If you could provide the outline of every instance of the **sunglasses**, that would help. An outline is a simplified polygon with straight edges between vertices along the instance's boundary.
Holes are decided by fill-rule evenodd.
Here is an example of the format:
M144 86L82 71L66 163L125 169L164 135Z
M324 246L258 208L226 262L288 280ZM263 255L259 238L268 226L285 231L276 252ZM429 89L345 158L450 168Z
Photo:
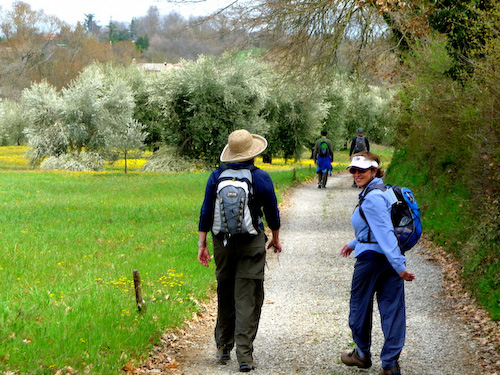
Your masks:
M349 171L351 174L360 173L362 174L367 172L367 171L371 169L364 169L353 167L349 169Z

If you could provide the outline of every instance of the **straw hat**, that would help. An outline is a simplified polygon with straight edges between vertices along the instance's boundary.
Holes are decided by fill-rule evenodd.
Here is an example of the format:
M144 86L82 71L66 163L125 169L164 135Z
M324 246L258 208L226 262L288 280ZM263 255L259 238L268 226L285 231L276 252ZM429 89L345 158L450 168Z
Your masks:
M223 150L220 157L221 162L227 163L232 162L241 162L250 160L262 153L267 147L267 140L259 135L252 134L244 129L238 130L231 133L228 138L228 143Z

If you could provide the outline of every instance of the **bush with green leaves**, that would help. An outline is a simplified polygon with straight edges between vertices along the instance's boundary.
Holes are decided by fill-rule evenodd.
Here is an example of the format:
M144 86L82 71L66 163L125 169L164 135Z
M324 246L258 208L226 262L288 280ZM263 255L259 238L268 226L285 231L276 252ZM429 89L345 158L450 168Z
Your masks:
M244 128L251 132L266 135L269 127L260 114L269 95L269 71L264 64L252 58L240 59L225 53L222 57L200 56L196 62L182 61L182 68L171 71L162 72L153 83L150 95L151 103L162 113L161 126L165 143L176 147L178 155L201 160L212 165L216 164L221 151L227 141L228 134L237 129Z
M434 35L412 51L406 62L408 83L401 86L400 94L402 113L401 121L397 129L397 149L387 177L400 184L404 183L415 188L423 214L424 226L429 236L457 258L463 267L463 279L470 293L488 309L494 319L500 319L500 261L500 173L499 118L498 105L500 101L498 73L500 39L496 27L492 41L496 45L486 53L480 50L475 62L476 70L473 75L456 80L448 73L457 65L448 52L446 39L441 35Z

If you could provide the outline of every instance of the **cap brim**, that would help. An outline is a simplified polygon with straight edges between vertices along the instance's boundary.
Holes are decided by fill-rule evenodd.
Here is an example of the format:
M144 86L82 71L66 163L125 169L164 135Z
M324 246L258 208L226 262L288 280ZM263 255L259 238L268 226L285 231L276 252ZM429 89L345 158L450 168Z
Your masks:
M366 159L365 157L361 156L355 156L352 160L350 164L345 168L348 169L352 167L356 167L361 169L378 168L379 166L377 162L372 160Z

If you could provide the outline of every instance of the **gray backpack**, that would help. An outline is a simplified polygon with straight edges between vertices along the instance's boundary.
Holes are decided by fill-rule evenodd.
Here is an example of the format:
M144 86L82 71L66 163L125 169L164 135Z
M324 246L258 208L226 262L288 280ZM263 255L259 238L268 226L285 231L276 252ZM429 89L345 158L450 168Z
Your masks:
M258 222L253 220L252 213L250 208L253 197L253 178L251 169L225 169L220 175L217 182L216 193L216 197L212 232L215 236L220 235L224 235L225 240L234 235L257 235L259 232ZM257 169L254 165L252 170Z
M366 151L367 150L365 136L357 136L355 142L354 153L358 153L362 151Z

